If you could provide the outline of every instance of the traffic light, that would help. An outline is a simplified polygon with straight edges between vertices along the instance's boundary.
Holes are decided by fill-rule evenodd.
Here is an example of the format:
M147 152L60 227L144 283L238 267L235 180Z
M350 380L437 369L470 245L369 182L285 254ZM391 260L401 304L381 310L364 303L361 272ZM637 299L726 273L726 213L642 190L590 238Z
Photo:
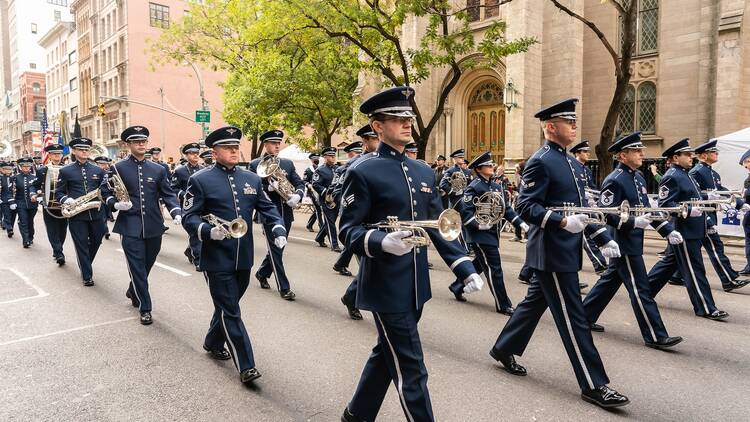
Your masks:
M99 103L97 107L97 111L98 115L103 116L107 115L106 114L105 107L104 103Z

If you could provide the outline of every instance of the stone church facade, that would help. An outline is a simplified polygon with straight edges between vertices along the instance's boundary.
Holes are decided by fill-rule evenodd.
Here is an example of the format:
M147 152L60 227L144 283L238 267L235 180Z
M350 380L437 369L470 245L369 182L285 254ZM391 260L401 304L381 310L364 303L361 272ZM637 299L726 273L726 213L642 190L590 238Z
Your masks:
M527 52L508 57L499 66L480 66L466 71L450 95L439 123L428 141L426 159L431 162L437 154L446 154L464 147L469 158L491 149L496 161L511 164L528 157L542 142L540 127L533 114L544 106L572 96L580 99L578 136L596 143L614 90L615 81L613 60L594 33L580 22L559 11L549 0L516 0L498 7L497 0L458 0L462 4L484 6L473 10L471 27L478 39L493 19L501 19L507 24L507 38L533 36L540 42ZM750 0L631 0L638 1L638 35L631 82L618 126L620 132L643 131L648 157L657 157L663 148L684 137L690 137L694 145L711 138L750 126L750 31L744 17L750 18ZM563 4L595 23L615 46L619 44L619 19L614 7L599 0L562 0ZM449 77L447 69L436 69L429 79L415 86L417 102L426 115L432 115L442 86L447 83ZM403 39L406 45L416 45L425 27L424 21L414 18L404 25ZM356 94L365 98L379 88L364 78Z

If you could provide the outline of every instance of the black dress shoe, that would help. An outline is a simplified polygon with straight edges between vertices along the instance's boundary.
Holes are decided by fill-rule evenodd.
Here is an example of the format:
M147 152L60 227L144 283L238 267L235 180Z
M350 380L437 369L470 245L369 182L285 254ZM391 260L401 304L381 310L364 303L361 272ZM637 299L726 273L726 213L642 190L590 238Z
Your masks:
M110 233L106 233L104 237L105 237L106 240L109 240L110 238Z
M595 269L595 273L598 275L600 275L605 272L607 267L600 267Z
M604 408L611 408L623 406L629 404L629 399L625 396L605 385L604 385L591 390L582 391L581 396L583 400L601 407Z
M432 269L433 268L433 264L430 262L428 262L428 269Z
M347 267L338 267L334 265L333 268L333 270L341 275L346 276L352 276L352 274L348 269Z
M184 254L190 263L193 264L194 262L192 254L189 247L184 252Z
M320 248L321 247L325 248L327 247L327 243L326 245L325 241L320 240L322 241L317 241L317 242Z
M95 284L93 280L93 279L89 280L84 280L83 283L84 286L89 287L94 286Z
M512 316L515 311L515 309L511 306L512 307L503 308L497 311L499 313L508 316Z
M750 276L750 268L744 268L738 272L740 273L738 274L745 276Z
M336 246L332 248L333 251L338 253L342 252L342 251L341 247L337 246Z
M345 300L345 296L341 296L341 303L345 306L346 306L349 316L352 320L362 320L363 318L360 312L356 307L351 305Z
M168 226L164 225L163 227L165 232L169 230L170 228Z
M270 286L266 277L261 277L257 272L255 275L256 278L259 282L261 288L264 289L270 289Z
M722 320L726 319L729 315L726 311L718 310L716 310L710 314L706 315L702 315L702 317L713 320Z
M14 234L14 232L13 231L9 231L7 234L8 238L12 238Z
M506 371L513 375L522 376L526 376L527 372L526 368L516 363L515 359L513 355L500 355L493 347L489 353L492 358L501 363Z
M60 266L64 266L66 262L64 257L60 256L62 257L59 257L55 258L55 260L59 267Z
M30 244L29 242L23 242L23 248L29 248Z
M579 287L580 289L584 289L588 287L588 284L583 282L579 282Z
M730 292L737 289L744 287L750 284L750 280L742 279L737 279L732 281L727 285L723 288L725 292Z
M255 368L249 368L251 369L246 369L242 371L240 375L240 379L242 383L247 383L251 382L256 379L260 378L261 376L260 372Z
M648 347L656 349L663 349L671 347L676 345L682 342L684 338L677 336L672 337L668 337L659 339L655 342L646 341L645 344Z
M296 297L296 295L293 291L289 290L282 290L279 292L281 298L288 301L294 301Z
M591 331L594 332L604 332L605 330L605 329L602 325L595 323L591 323L590 328Z
M360 422L360 420L353 415L349 410L350 409L346 408L345 409L341 417L341 422Z
M231 359L231 356L226 348L223 348L219 350L212 350L208 349L205 345L203 345L203 349L207 352L209 353L210 357L216 360L227 360Z
M455 291L449 287L449 289L454 296L457 301L462 302L466 302L467 300L463 295L463 290L459 290L458 292Z
M525 278L519 277L518 278L519 282L523 284L530 285L530 280Z
M673 279L669 279L667 284L679 286L683 286L684 285L684 281L683 280Z
M140 315L140 323L143 325L149 325L153 323L153 320L152 316L150 312L141 312Z
M126 291L126 297L131 300L131 305L135 308L139 308L140 304L140 303L136 296L132 294L130 290Z

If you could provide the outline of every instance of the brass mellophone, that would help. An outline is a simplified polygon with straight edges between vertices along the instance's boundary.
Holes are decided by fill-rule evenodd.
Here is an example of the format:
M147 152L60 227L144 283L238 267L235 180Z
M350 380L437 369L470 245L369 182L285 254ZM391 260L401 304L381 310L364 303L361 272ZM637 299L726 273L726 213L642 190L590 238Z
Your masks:
M365 227L383 230L388 232L405 231L410 231L413 235L403 238L403 241L412 244L416 247L429 246L431 243L425 228L432 228L437 229L441 237L448 241L452 241L458 238L461 232L462 226L461 218L459 213L453 209L447 209L440 214L437 220L414 220L399 221L398 217L390 216L384 221L378 223L365 225Z
M559 212L565 216L571 216L575 214L580 214L588 216L584 221L587 224L594 224L603 225L607 224L606 219L606 214L615 214L619 215L621 219L626 219L629 217L630 207L627 201L623 201L619 207L579 207L572 203L565 203L561 206L555 207L548 207L547 210Z
M70 218L85 211L97 209L101 208L102 200L100 189L97 188L77 198L72 202L68 204L61 204L61 213L64 218Z
M208 223L220 229L224 235L225 238L240 238L246 234L248 230L248 226L246 222L243 218L239 217L233 220L229 221L218 217L213 214L208 214L200 217Z

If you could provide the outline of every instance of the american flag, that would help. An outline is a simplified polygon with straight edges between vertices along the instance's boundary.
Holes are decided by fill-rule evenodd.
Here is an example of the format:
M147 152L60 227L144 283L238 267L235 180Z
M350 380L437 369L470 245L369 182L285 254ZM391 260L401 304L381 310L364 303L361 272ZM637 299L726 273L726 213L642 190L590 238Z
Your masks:
M41 123L42 147L42 161L45 165L47 163L48 155L45 150L48 145L56 144L57 142L55 138L54 133L48 131L48 125L46 109L44 109Z

